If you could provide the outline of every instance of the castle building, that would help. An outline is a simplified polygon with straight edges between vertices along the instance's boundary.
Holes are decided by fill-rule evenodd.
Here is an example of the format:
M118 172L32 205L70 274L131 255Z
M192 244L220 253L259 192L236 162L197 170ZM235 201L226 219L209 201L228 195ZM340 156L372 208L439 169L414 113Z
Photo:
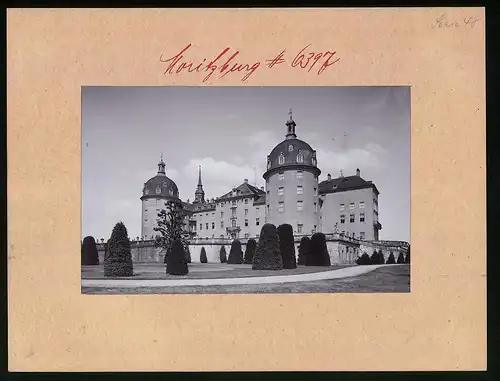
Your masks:
M267 169L263 176L266 182L266 221L277 226L284 223L291 224L296 234L309 234L317 231L319 223L318 177L322 171L317 167L316 152L309 144L297 138L295 131L296 124L293 119L290 109L289 119L286 123L287 129L285 139L276 146L267 157Z
M348 236L364 240L379 240L379 231L382 227L379 221L378 214L378 198L379 192L376 186L370 181L364 180L360 175L360 170L356 169L356 175L344 177L342 173L338 178L332 179L329 173L326 181L322 181L319 185L319 189L321 209L321 231L326 232L337 232L342 233Z
M342 233L346 236L368 241L379 241L379 232L382 227L379 221L378 200L379 192L374 183L361 179L359 168L353 176L341 176L333 180L329 173L326 180L319 183L318 179L321 172L318 166L315 150L306 142L297 138L296 125L290 109L289 118L286 123L285 139L274 147L267 157L267 167L263 177L265 181L265 187L259 188L248 183L247 178L238 186L231 189L226 193L216 198L206 199L202 181L201 165L198 172L198 179L193 202L182 202L186 215L186 228L193 238L205 239L224 238L228 239L257 238L265 222L278 226L285 223L291 225L296 236L305 235L321 232L325 234ZM180 201L177 185L166 176L163 156L158 164L158 173L144 184L142 195L142 238L148 240L157 235L154 229L158 212L165 207L165 202L172 200Z

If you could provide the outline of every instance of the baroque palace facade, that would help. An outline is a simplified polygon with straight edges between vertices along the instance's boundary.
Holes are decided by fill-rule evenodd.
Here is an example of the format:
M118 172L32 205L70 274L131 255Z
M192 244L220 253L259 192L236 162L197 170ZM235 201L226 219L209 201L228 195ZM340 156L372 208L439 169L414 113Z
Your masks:
M316 151L307 143L297 138L296 125L290 110L289 118L286 123L285 139L276 146L267 157L267 166L264 174L265 188L257 188L244 179L243 183L217 198L205 199L200 166L198 181L193 201L181 201L177 185L166 175L163 157L159 161L157 175L150 179L144 184L142 195L141 240L149 240L155 237L156 214L165 206L166 201L175 200L182 202L186 214L186 227L194 239L235 238L258 238L262 225L267 222L278 226L284 223L291 224L296 236L310 235L316 232L335 234L364 241L379 241L379 231L382 227L379 221L378 198L379 193L375 184L362 178L358 168L355 175L333 178L328 173L327 180L319 182L320 171L316 157Z

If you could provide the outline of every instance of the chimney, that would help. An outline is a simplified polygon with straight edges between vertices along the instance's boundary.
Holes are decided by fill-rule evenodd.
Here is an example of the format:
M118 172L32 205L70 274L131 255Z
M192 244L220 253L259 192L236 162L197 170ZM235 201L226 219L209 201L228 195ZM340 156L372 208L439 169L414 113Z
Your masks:
M360 171L358 167L356 170L356 176L360 177Z
M327 180L330 181L331 179L331 174L328 174L327 176Z
M263 192L264 190L264 186L261 186L260 188Z
M248 179L244 179L244 183L247 184L248 183Z

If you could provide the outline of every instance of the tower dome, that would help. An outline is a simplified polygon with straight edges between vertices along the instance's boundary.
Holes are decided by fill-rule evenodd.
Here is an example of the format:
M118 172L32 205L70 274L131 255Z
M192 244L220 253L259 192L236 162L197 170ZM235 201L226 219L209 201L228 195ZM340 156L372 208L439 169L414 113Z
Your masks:
M179 193L178 188L174 181L166 176L165 165L162 154L158 167L157 175L149 179L143 186L141 199L142 203L142 212L141 235L142 239L151 239L158 234L153 228L157 226L156 222L158 214L161 210L166 208L166 202L170 200L179 200Z
M289 115L289 119L286 123L287 129L285 140L276 145L267 158L267 164L266 171L263 176L266 179L274 173L287 169L305 169L313 172L317 177L322 172L317 168L316 151L306 142L297 138L295 131L296 124L292 117L292 113L290 109Z
M321 172L317 166L316 151L306 142L297 138L295 129L296 124L292 117L292 112L290 109L289 118L285 124L287 128L284 140L275 146L267 158L267 167L263 177L266 181L266 194L267 222L277 225L284 224L291 224L296 235L309 234L316 231L319 223L318 177Z
M166 176L165 165L162 156L158 165L158 171L157 175L151 178L145 183L142 191L142 195L141 200L148 198L178 198L179 196L178 188L174 181Z

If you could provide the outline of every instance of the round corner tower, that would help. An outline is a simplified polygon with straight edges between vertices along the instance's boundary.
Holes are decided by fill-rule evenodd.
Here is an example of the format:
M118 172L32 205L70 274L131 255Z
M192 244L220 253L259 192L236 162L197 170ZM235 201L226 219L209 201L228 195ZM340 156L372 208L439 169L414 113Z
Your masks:
M271 223L277 226L286 223L292 225L295 234L310 234L317 231L319 224L318 177L321 172L317 167L316 152L309 144L297 138L295 131L296 124L293 119L291 109L286 123L287 131L284 140L275 147L267 157L267 169L263 176L266 181L266 222Z
M157 175L148 180L144 185L141 198L142 203L141 224L141 238L146 239L152 239L158 234L154 229L157 225L156 221L159 211L166 208L165 203L170 200L179 201L180 203L178 188L174 181L166 176L163 154L158 165L158 171Z

